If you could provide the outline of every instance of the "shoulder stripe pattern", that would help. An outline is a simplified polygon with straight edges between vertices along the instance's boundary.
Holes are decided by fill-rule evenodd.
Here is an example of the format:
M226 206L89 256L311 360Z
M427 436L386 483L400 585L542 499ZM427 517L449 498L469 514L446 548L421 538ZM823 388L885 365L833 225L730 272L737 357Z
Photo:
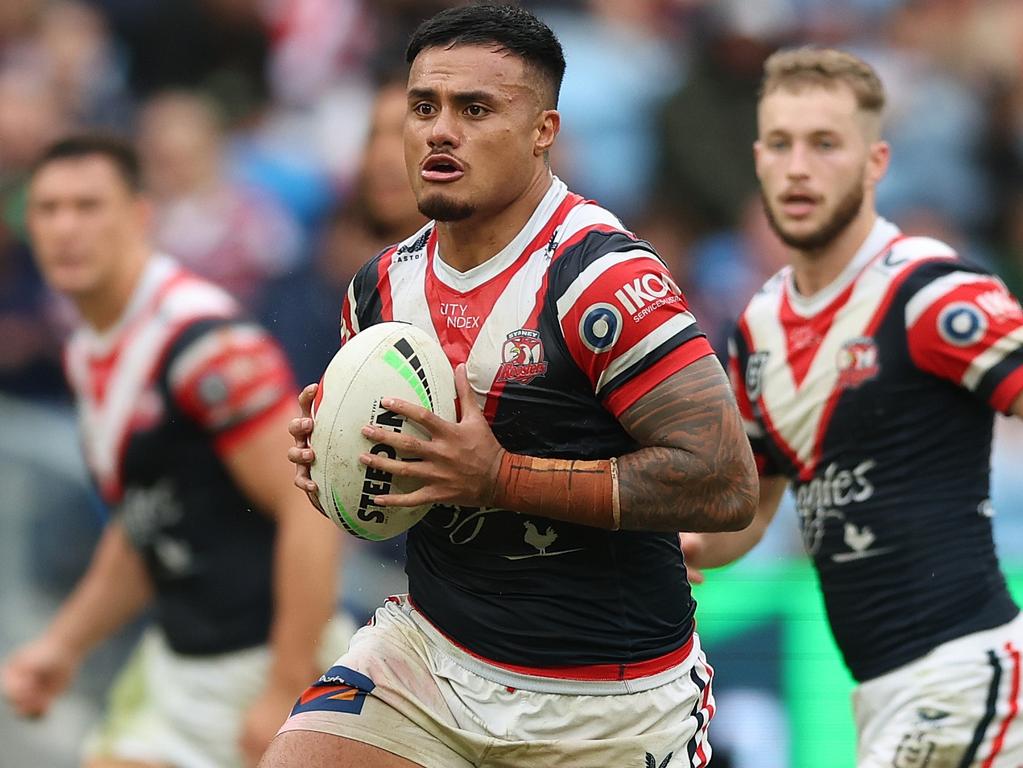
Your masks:
M234 316L239 311L236 302L223 291L176 266L161 260L150 265L151 274L156 274L156 284L135 320L125 328L109 363L109 385L99 392L95 390L92 368L97 362L95 348L85 333L79 333L71 340L68 350L69 376L77 398L87 463L97 479L101 491L106 501L117 501L121 492L121 461L134 412L147 387L152 384L169 347L186 326L201 319Z
M918 279L925 282L907 302L905 316L906 333L911 359L919 369L950 381L974 393L998 410L1007 411L1023 388L1023 309L999 279L961 263L948 266L945 274L921 274Z

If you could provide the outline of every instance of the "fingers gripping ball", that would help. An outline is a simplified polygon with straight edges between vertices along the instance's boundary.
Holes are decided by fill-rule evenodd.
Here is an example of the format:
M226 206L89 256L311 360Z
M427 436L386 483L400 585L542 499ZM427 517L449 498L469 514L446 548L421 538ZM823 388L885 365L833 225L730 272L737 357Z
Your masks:
M439 343L423 330L405 323L389 322L374 325L355 335L339 350L326 369L313 405L314 428L310 442L316 457L310 473L317 485L320 504L334 523L358 538L377 541L394 537L417 523L429 510L429 506L384 508L374 505L371 499L378 495L413 492L421 485L417 479L399 477L362 465L357 458L363 452L373 452L404 459L388 445L375 445L360 433L367 423L426 439L430 438L417 425L380 405L381 398L392 397L418 404L447 420L455 421L455 392L452 368Z

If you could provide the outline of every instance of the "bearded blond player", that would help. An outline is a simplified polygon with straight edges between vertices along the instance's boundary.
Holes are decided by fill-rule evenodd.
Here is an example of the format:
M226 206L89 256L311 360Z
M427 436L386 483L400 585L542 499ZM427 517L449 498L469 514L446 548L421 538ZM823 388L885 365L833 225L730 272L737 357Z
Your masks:
M1023 415L1023 310L998 279L962 261L948 245L926 237L909 237L876 213L874 193L888 166L889 146L879 139L884 92L876 73L864 62L841 51L802 49L779 52L766 61L754 155L765 207L776 233L790 249L790 264L766 284L742 314L731 351L731 372L761 474L761 497L754 525L736 534L684 534L690 569L716 567L740 557L759 540L789 482L795 493L805 547L815 562L834 636L858 685L854 696L859 766L1018 766L1023 764L1023 724L1020 717L1020 650L1023 646L1023 624L997 564L990 523L989 462L994 411Z

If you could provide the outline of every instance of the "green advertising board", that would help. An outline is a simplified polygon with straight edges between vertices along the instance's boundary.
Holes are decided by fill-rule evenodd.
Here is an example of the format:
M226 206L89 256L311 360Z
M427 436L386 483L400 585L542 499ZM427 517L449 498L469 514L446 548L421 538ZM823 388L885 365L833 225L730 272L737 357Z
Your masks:
M782 561L777 564L741 564L707 573L706 583L696 587L698 630L709 660L721 672L729 657L714 658L715 645L724 644L767 623L780 623L781 633L779 657L781 694L790 726L791 768L855 768L855 738L850 697L854 683L843 665L828 628L816 577L808 561ZM1023 564L1005 569L1011 590L1018 601L1023 600Z

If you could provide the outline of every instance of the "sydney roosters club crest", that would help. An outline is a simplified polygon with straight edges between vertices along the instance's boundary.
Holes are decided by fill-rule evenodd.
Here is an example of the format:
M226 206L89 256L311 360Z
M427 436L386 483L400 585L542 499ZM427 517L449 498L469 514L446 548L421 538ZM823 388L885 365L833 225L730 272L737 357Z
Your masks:
M504 361L497 371L496 382L513 382L527 384L537 377L545 375L548 365L544 358L544 351L539 332L527 329L520 329L508 334L502 350Z
M878 348L874 339L867 337L859 337L846 342L838 352L837 365L839 373L838 386L843 389L857 388L862 384L876 377L880 371Z

